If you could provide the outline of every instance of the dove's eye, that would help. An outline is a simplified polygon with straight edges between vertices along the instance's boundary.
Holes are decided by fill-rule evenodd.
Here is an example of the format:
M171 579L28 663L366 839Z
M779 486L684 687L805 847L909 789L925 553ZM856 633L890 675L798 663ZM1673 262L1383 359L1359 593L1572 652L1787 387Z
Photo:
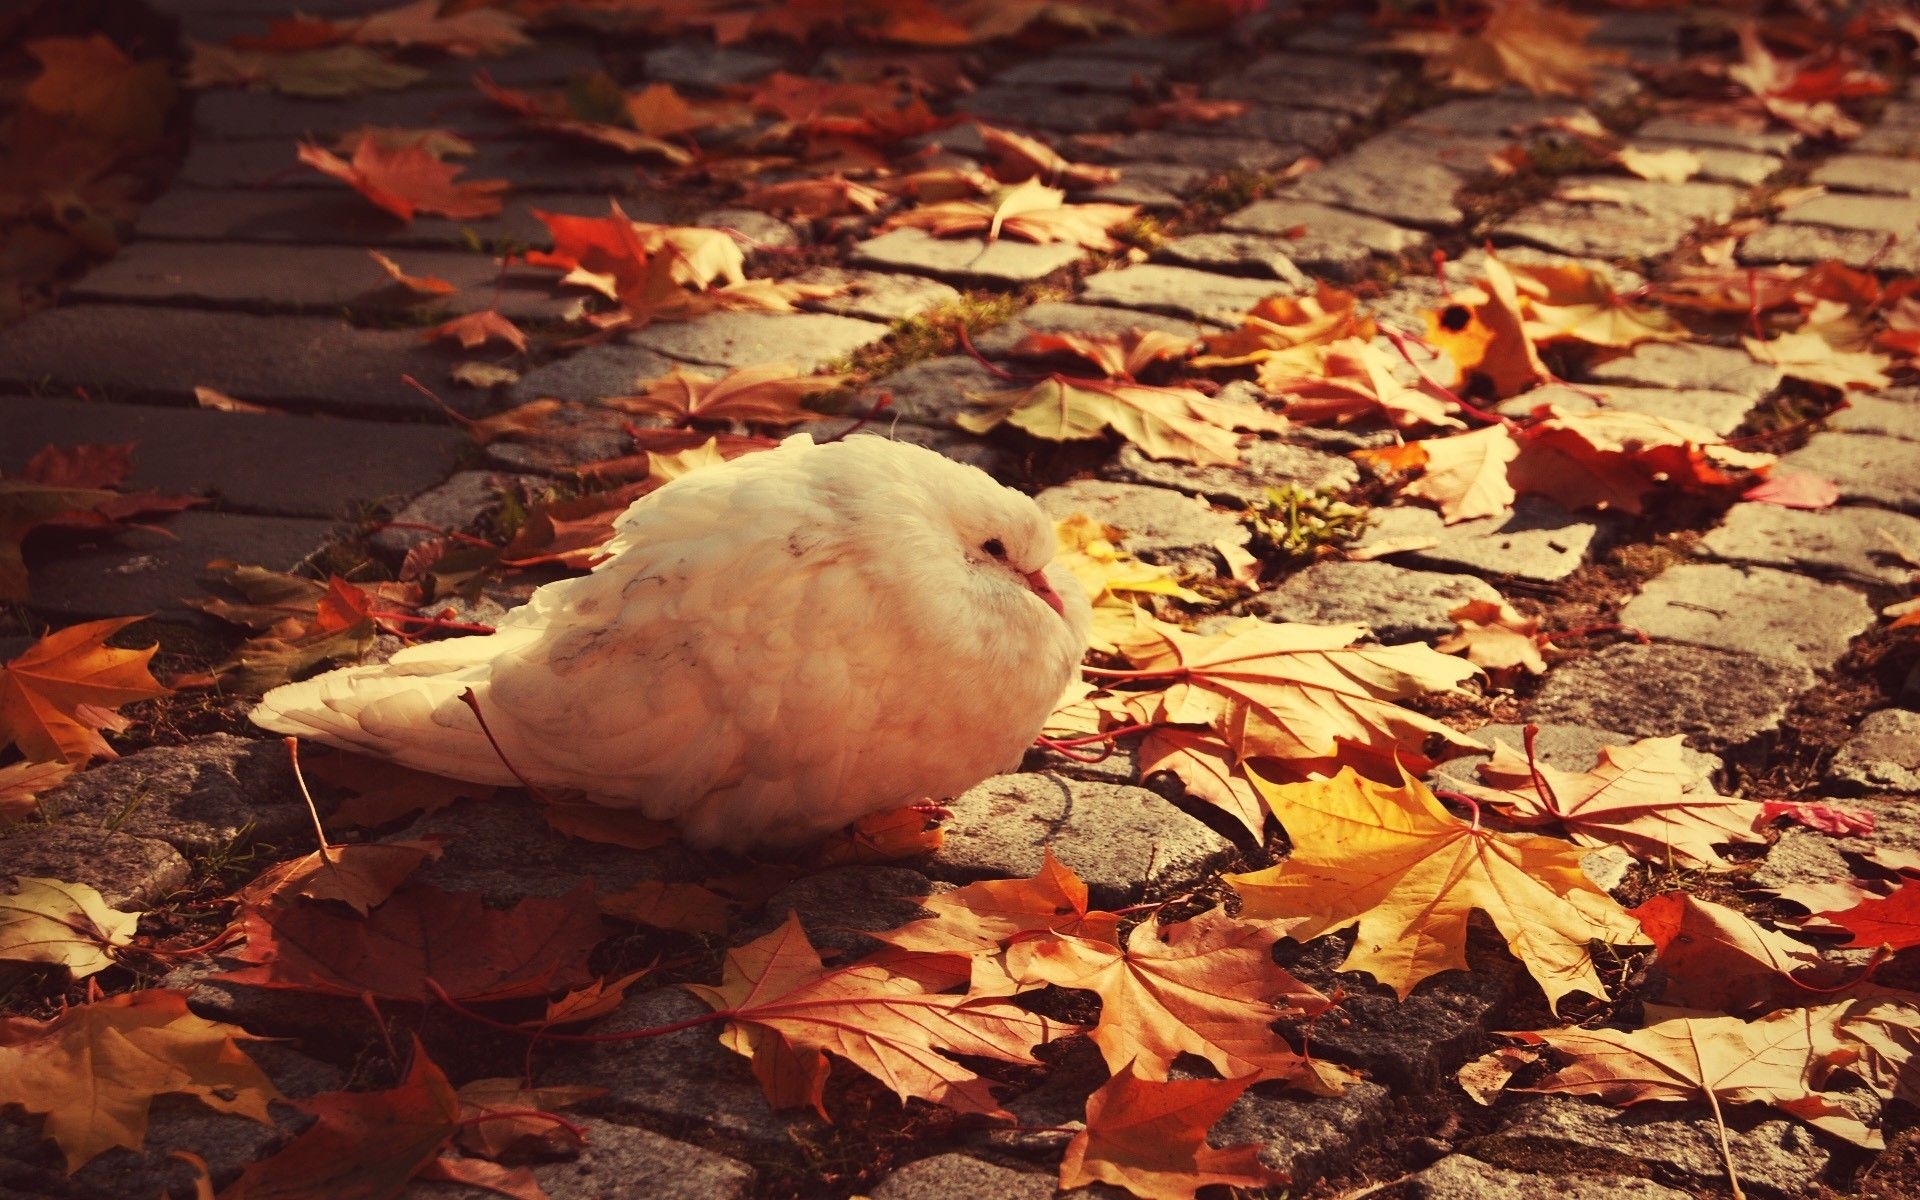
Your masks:
M1004 558L1006 554L1006 549L1002 540L995 538L982 543L982 551L995 558Z

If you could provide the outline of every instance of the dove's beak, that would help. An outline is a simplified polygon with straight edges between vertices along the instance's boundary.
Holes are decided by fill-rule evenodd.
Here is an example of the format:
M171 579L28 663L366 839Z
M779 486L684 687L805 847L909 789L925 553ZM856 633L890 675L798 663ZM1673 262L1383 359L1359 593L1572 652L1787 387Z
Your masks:
M1064 606L1063 602L1046 577L1043 571L1038 570L1024 574L1023 578L1027 586L1031 591L1064 618Z

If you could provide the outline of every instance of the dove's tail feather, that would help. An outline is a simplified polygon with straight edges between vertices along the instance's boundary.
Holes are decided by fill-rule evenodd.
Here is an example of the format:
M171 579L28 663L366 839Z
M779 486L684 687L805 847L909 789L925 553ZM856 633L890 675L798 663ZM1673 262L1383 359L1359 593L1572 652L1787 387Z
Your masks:
M488 686L486 664L501 647L493 637L479 637L418 647L398 654L390 663L337 670L267 691L250 717L267 729L382 758L411 768L473 782L510 785L515 781L460 694L471 687L484 707ZM492 647L456 647L458 642L494 642Z

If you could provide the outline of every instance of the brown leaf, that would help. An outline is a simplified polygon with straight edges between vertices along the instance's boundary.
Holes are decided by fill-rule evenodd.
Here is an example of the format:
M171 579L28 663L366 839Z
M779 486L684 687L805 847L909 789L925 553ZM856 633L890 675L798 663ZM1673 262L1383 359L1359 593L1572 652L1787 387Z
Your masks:
M73 980L99 973L115 963L113 950L131 943L139 915L109 908L100 893L88 884L22 876L13 880L14 891L0 894L0 960L51 964L64 967Z
M1679 891L1660 894L1629 910L1656 946L1656 958L1650 968L1652 991L1663 1003L1693 1009L1750 1015L1814 998L1807 989L1838 983L1837 972L1807 944L1758 924L1738 912Z
M72 764L56 761L22 761L0 767L0 827L31 815L37 808L37 795L62 783L75 769Z
M168 62L161 58L131 60L113 41L97 32L84 37L46 37L17 43L40 63L40 71L27 85L21 98L32 108L62 119L79 132L114 141L158 138L176 97Z
M1115 1074L1088 1099L1085 1128L1070 1141L1060 1168L1060 1187L1068 1190L1098 1183L1113 1184L1144 1200L1194 1200L1199 1188L1215 1184L1256 1190L1287 1182L1285 1175L1260 1164L1258 1144L1216 1149L1207 1144L1207 1131L1238 1099L1255 1078L1157 1082L1128 1066Z
M303 905L276 912L245 908L239 918L247 939L242 968L216 977L238 983L357 997L365 993L386 999L432 1001L429 978L456 999L474 1001L536 996L578 985L590 978L585 959L603 933L588 885L555 899L527 898L511 909L488 908L477 893L448 893L417 882L404 888L363 919L341 916L322 906Z
M464 349L475 349L490 340L505 342L518 351L525 352L528 346L527 336L510 320L493 309L460 315L427 331L422 336L425 341L444 339L457 341Z
M389 277L410 291L425 295L450 295L460 290L453 284L438 277L408 275L394 260L378 251L369 249L368 253Z
M607 1094L604 1088L580 1085L566 1086L528 1087L520 1078L487 1078L468 1081L457 1090L462 1122L455 1140L462 1149L493 1160L513 1155L520 1159L562 1157L578 1149L578 1144L565 1127L544 1114L550 1111L584 1103Z
M994 175L1002 183L1013 184L1035 179L1048 186L1073 191L1097 187L1116 182L1121 176L1117 168L1070 162L1044 143L1017 133L982 124L975 124L989 157L988 164Z
M730 369L725 376L714 377L681 367L648 382L644 393L606 399L602 403L626 412L667 417L680 421L738 422L783 427L819 419L825 414L802 407L804 400L839 389L849 380L847 375L808 375L787 362Z
M488 7L460 9L444 15L442 0L418 0L353 21L342 22L353 42L386 45L403 48L427 47L460 57L502 54L534 44L523 32L524 18L506 10Z
M698 884L674 883L648 880L621 891L602 895L597 900L599 910L605 915L657 928L692 933L725 934L729 927L729 903L722 897Z
M1449 615L1456 623L1457 631L1436 641L1433 648L1443 653L1463 654L1468 660L1489 673L1513 675L1523 670L1530 674L1543 674L1548 667L1541 653L1541 646L1547 639L1539 633L1540 619L1524 617L1504 600L1496 602L1482 600L1469 602L1451 611Z
M1211 465L1230 465L1241 460L1234 430L1281 431L1289 422L1254 405L1218 400L1189 387L1157 387L1122 381L1101 381L1054 374L1030 386L969 397L982 411L958 414L955 423L972 432L983 433L1004 422L1051 441L1099 439L1111 428L1151 457Z
M1168 771L1177 776L1188 793L1234 816L1257 840L1264 837L1267 809L1245 776L1231 747L1216 734L1181 728L1156 728L1143 739L1138 750L1138 774L1143 780L1160 771Z
M1512 82L1538 95L1584 96L1592 89L1594 66L1620 61L1618 52L1593 50L1585 42L1598 22L1544 6L1536 0L1502 0L1491 5L1491 15L1477 34L1448 29L1408 31L1394 34L1389 46L1427 56L1427 74L1449 87L1476 92L1496 91Z
M829 836L816 851L814 857L823 867L891 862L938 853L944 842L945 832L922 807L908 806L864 815L842 831Z
M340 901L364 917L369 909L384 902L422 863L440 857L441 840L431 837L422 840L338 845L272 866L235 895L241 903L266 910L289 906L298 899Z
M1188 356L1196 346L1195 339L1159 330L1133 329L1119 334L1030 332L1007 352L1017 357L1042 358L1052 355L1069 355L1091 363L1105 378L1129 380L1156 362L1176 362Z

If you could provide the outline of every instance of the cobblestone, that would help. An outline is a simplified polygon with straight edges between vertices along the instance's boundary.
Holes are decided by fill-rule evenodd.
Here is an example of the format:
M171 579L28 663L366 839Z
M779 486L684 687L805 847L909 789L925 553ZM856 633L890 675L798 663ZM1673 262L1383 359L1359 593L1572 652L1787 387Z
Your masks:
M1252 234L1215 232L1186 235L1169 241L1154 252L1156 257L1179 265L1214 271L1271 278L1283 281L1293 290L1311 286L1310 282L1291 259L1293 244L1285 239Z
M1783 156L1791 152L1799 140L1799 135L1787 130L1752 132L1709 121L1692 121L1676 116L1654 117L1638 127L1634 134L1639 138L1693 145L1725 147L1749 152Z
M1270 294L1293 292L1293 287L1273 282L1221 275L1184 267L1146 264L1125 267L1091 276L1084 282L1081 297L1085 302L1229 322Z
M1217 557L1216 544L1222 541L1245 547L1250 533L1234 516L1215 510L1200 499L1160 488L1120 482L1080 480L1044 490L1035 497L1041 508L1057 520L1081 512L1123 532L1125 549L1144 560L1201 572L1210 571Z
M1202 466L1153 460L1131 445L1123 446L1100 472L1103 478L1130 483L1149 484L1202 497L1233 507L1249 507L1265 499L1269 489L1293 483L1310 490L1323 487L1345 489L1357 483L1359 473L1350 460L1321 450L1284 441L1254 440L1241 447L1242 462L1233 466Z
M13 880L34 877L84 884L99 891L107 907L130 910L156 904L188 881L193 871L186 860L172 845L157 838L136 836L123 832L53 820L46 822L12 825L6 834L4 865L0 865L0 895L14 890Z
M1782 660L1692 646L1620 644L1552 669L1528 710L1531 720L1610 726L1642 738L1684 733L1693 745L1712 750L1739 744L1777 725L1794 698L1815 686L1816 678L1806 667Z
M1831 194L1814 197L1785 211L1781 219L1791 225L1815 225L1896 237L1911 234L1920 221L1920 201L1906 196L1887 196L1848 194Z
M1878 394L1854 392L1848 395L1845 407L1830 415L1825 422L1826 429L1843 432L1878 435L1920 442L1920 392L1910 389L1899 389Z
M1698 389L1678 389L1583 385L1577 388L1554 384L1535 389L1498 405L1495 410L1507 416L1524 417L1540 406L1550 404L1561 413L1580 413L1603 409L1633 411L1697 424L1725 437L1739 427L1753 404L1752 397L1740 393Z
M1920 271L1920 241L1905 239L1889 242L1885 236L1856 230L1831 229L1814 225L1770 225L1742 239L1735 253L1742 265L1809 264L1830 260L1858 269L1906 272Z
M1038 87L1014 87L995 83L981 88L960 101L960 107L974 117L991 122L1065 133L1090 132L1119 121L1133 106L1126 96L1109 94L1079 94Z
M1759 567L1737 567L1714 564L1689 564L1672 567L1647 583L1620 611L1620 623L1655 638L1786 660L1823 670L1832 666L1846 650L1850 640L1874 624L1874 610L1858 592L1843 584L1819 582L1796 574Z
M1014 285L1038 281L1080 259L1082 251L1068 243L1035 244L1008 240L987 241L965 238L938 238L919 229L901 228L856 245L851 260L855 265L911 271L962 284Z
M1830 159L1816 167L1809 177L1809 182L1838 191L1878 193L1920 198L1920 160L1863 154L1843 154Z
M1672 249L1698 222L1719 223L1731 216L1740 191L1730 185L1711 183L1664 184L1623 178L1573 176L1562 180L1562 191L1570 187L1589 188L1606 199L1584 200L1548 199L1526 209L1495 228L1496 236L1582 257L1637 259L1655 257Z
M778 314L753 312L719 312L688 322L654 324L632 336L633 343L672 358L703 365L738 367L785 361L802 371L813 371L887 336L886 325L825 313Z
M1779 469L1801 471L1834 480L1843 500L1871 503L1911 513L1920 513L1920 444L1899 438L1857 433L1829 432L1816 434L1804 447L1780 458Z
M1611 359L1589 370L1587 378L1596 383L1739 393L1756 400L1771 394L1783 378L1778 368L1757 362L1742 349L1690 343L1645 342L1621 357Z
M1898 561L1889 542L1920 545L1920 519L1872 508L1844 507L1821 510L1793 510L1768 504L1744 503L1731 507L1718 527L1708 532L1699 544L1702 554L1722 560L1777 567L1891 587L1904 585L1913 569Z
M1466 570L1550 582L1562 579L1583 565L1602 533L1601 518L1574 515L1548 501L1522 496L1510 514L1446 525L1438 513L1427 508L1395 507L1375 511L1375 523L1356 548L1363 553L1376 553L1375 547L1393 547L1388 556L1415 565L1443 570Z
M1431 640L1454 632L1457 625L1449 613L1470 601L1500 602L1500 594L1478 577L1414 570L1383 563L1326 561L1309 566L1276 585L1257 594L1244 604L1246 611L1272 621L1290 621L1321 625L1355 623L1369 627L1375 637L1386 644Z
M1868 715L1851 738L1842 746L1827 769L1828 784L1850 791L1895 791L1920 793L1920 713L1899 709L1885 709Z
M1369 116L1378 110L1395 76L1393 72L1353 59L1327 55L1284 52L1271 54L1252 60L1243 70L1210 83L1208 90L1211 95L1254 102L1326 109L1361 117Z

